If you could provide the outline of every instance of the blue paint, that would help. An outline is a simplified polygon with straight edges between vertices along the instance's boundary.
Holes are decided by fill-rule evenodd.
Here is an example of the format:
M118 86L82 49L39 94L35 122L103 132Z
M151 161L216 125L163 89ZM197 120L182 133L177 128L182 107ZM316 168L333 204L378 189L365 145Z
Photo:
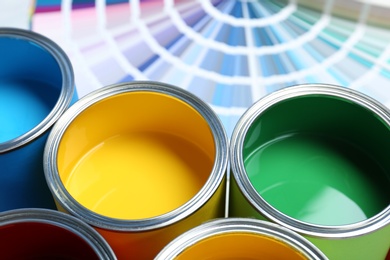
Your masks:
M5 142L18 137L26 133L38 125L50 112L52 110L59 95L58 90L43 82L25 81L13 81L9 82L5 81L0 81L0 143Z
M15 38L4 38L0 37L0 139L0 143L8 141L24 134L39 124L50 112L54 107L59 97L62 84L62 78L59 66L54 58L45 50L33 43Z

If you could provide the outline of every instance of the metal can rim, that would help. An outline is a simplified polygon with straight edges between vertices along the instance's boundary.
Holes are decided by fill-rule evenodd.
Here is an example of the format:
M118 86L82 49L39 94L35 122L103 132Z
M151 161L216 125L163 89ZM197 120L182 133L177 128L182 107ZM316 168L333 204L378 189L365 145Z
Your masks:
M332 96L344 99L359 105L369 110L379 116L390 128L390 110L377 100L367 95L355 90L329 84L302 84L288 87L272 93L259 100L250 107L241 117L236 125L231 137L229 151L229 158L232 175L245 198L254 208L268 219L299 233L315 237L324 237L334 239L340 239L348 237L356 237L370 233L390 224L390 205L377 214L365 220L355 223L346 225L332 226L321 225L304 222L291 217L281 212L268 203L258 194L248 178L243 163L242 151L245 136L250 126L258 116L271 106L286 99L295 97L311 95L325 95Z
M79 219L68 214L54 210L39 208L23 208L21 209L17 209L6 211L0 213L0 226L19 223L39 223L53 225L64 229L78 236L88 243L100 259L117 259L112 249L102 236L94 229Z
M192 246L202 240L213 236L232 233L245 233L258 234L279 240L297 250L309 259L328 259L317 247L304 237L293 231L280 225L266 221L248 218L224 218L220 219L215 219L204 223L182 234L169 243L156 257L155 260L164 259L173 259L187 248Z
M5 37L25 40L35 44L42 48L52 55L52 56L57 62L61 72L62 78L62 83L60 95L55 105L48 115L37 125L34 128L20 136L7 141L0 143L0 154L16 149L33 141L47 131L58 119L71 103L75 87L74 84L74 72L70 60L60 46L50 39L38 33L28 30L16 28L8 28L0 28L0 39Z
M110 230L140 232L165 227L189 216L197 210L208 201L221 185L225 176L228 160L228 139L224 128L219 118L209 105L191 93L175 86L158 82L150 81L135 81L110 85L96 90L81 98L67 110L53 127L48 137L44 152L44 166L45 178L52 193L55 198L62 207L73 215L96 227ZM207 122L214 138L215 148L216 153L213 168L207 181L198 193L183 205L167 213L155 217L136 220L128 220L112 218L98 214L86 208L77 202L66 190L59 177L56 160L56 156L61 138L69 124L83 111L90 106L99 101L117 94L127 93L136 91L153 92L167 94L187 103L199 113Z

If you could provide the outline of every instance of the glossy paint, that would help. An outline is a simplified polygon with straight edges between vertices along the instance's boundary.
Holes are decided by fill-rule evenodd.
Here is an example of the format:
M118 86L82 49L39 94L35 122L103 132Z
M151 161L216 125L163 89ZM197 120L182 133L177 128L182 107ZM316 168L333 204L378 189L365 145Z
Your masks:
M4 142L18 137L26 133L39 124L50 112L53 108L59 96L59 89L41 82L27 81L29 82L0 82L0 123L1 127L0 142Z
M385 144L390 143L390 129L384 122L369 111L354 104L331 97L301 97L277 104L265 111L263 115L254 121L246 136L244 148L244 162L246 171L251 182L259 194L269 203L277 209L293 218L310 223L329 226L346 225L362 221L374 216L389 205L390 190L385 187L390 187L390 182L386 169L390 169L389 162L385 158L386 148ZM372 132L376 132L375 137L369 137Z
M251 182L262 197L280 211L296 219L310 223L322 225L345 225L362 221L373 216L386 207L388 202L381 189L376 188L382 185L379 181L373 180L366 173L371 171L385 176L384 169L367 154L345 142L335 139L321 136L301 134L293 134L273 140L261 146L245 160L246 171Z
M109 217L121 219L139 219L155 217L164 214L181 206L195 195L205 183L212 168L215 155L211 133L205 121L201 119L200 115L189 106L175 98L165 95L143 92L137 93L125 94L107 101L102 101L87 109L75 119L67 130L63 138L59 149L58 164L61 176L65 186L72 196L80 203L94 212ZM124 120L112 115L120 115L127 103L132 103L130 111L139 111L140 116L130 120ZM206 145L201 147L188 136L183 135L195 121L198 125L195 139ZM106 126L101 130L95 128L96 120L103 112L111 118L104 118ZM78 149L86 149L84 153L78 153ZM154 111L161 110L167 117ZM89 138L87 142L82 142L85 138ZM92 133L86 137L84 133ZM81 143L88 148L82 148Z

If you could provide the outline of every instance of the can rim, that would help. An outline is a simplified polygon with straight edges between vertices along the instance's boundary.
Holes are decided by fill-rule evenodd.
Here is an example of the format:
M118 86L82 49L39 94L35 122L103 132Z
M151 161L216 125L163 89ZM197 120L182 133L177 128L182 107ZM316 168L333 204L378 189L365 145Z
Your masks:
M50 190L57 201L64 209L73 215L94 226L105 229L119 231L129 231L138 232L160 228L167 226L187 217L198 209L210 199L220 186L224 178L228 160L228 142L226 133L220 120L210 106L191 93L173 85L150 81L137 81L110 85L99 89L92 92L80 99L67 110L53 127L48 137L44 152L44 167L45 177ZM167 213L154 217L136 220L131 220L112 218L98 214L86 208L76 201L69 193L64 186L59 176L57 165L57 154L60 141L68 125L84 110L95 103L108 97L118 94L133 92L137 91L167 94L187 103L201 115L207 122L214 138L215 152L215 156L213 168L206 182L197 194L181 206Z
M73 95L75 86L74 85L74 75L71 63L64 51L55 42L44 36L35 32L17 28L0 28L0 38L8 38L21 39L35 44L47 51L56 61L60 69L62 78L62 84L59 97L55 105L47 116L36 126L27 132L19 136L4 142L0 142L0 154L16 149L33 141L49 129L58 119L61 115L68 107L71 102Z
M221 219L215 219L204 223L182 234L169 243L156 257L156 260L161 259L173 259L187 248L194 245L202 240L218 235L237 233L259 234L281 241L299 252L309 259L328 259L317 247L304 237L295 232L277 224L266 221L256 219L244 218L225 218Z
M65 213L53 210L40 208L25 208L21 209L17 209L6 211L0 213L0 227L11 224L22 223L39 223L53 225L64 229L76 235L81 238L90 246L100 259L116 259L114 252L106 241L96 230L77 218Z
M287 215L275 208L259 195L251 183L248 177L244 166L242 153L245 136L250 126L258 116L271 106L281 101L295 97L313 95L324 95L342 98L359 105L374 113L379 117L390 127L390 110L378 101L364 94L352 89L344 88L340 86L328 84L303 84L288 87L272 93L264 97L254 104L242 115L234 129L230 143L229 155L231 171L234 178L240 190L248 202L260 213L268 219L299 233L315 237L323 237L336 239L359 236L376 231L390 223L390 205L375 215L362 221L350 224L333 226L314 224L298 220Z

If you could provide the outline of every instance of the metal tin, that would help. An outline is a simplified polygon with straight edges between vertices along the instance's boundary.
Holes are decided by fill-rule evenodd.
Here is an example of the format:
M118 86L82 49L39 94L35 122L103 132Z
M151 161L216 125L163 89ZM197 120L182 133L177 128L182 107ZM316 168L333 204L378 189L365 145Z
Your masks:
M390 212L389 199L390 167L388 156L390 149L390 111L377 101L357 91L336 86L319 84L310 84L289 87L273 93L260 100L247 110L237 124L232 136L230 147L231 179L230 192L229 217L253 217L272 221L299 233L311 241L331 259L384 259L390 247ZM298 135L315 134L317 139L300 139L303 143L285 141ZM257 153L258 172L254 172L250 160ZM285 142L285 147L280 145Z
M168 244L158 255L155 260L179 259L238 259L257 259L261 258L272 259L327 259L325 255L309 241L295 232L276 224L262 220L239 218L227 218L213 220L203 224L188 231L178 237Z
M27 30L12 28L0 28L0 156L0 211L28 207L55 208L55 204L45 181L42 163L44 146L49 130L61 115L77 97L75 92L73 72L71 64L65 53L54 42L39 34Z
M23 259L27 258L46 259L52 258L57 259L116 259L112 250L102 236L91 227L77 218L61 212L48 209L26 208L7 211L0 213L0 237L2 242L0 245L2 257L8 259Z
M225 213L226 170L228 157L227 153L228 149L226 133L218 117L208 105L192 94L178 87L155 82L132 82L108 86L98 90L82 98L66 111L53 128L47 142L44 158L44 165L47 182L59 209L74 215L93 226L109 243L119 258L151 259L172 239L187 230L207 220L218 217L223 217ZM99 163L109 157L111 158L96 169L109 165L110 178L94 186L103 185L102 190L106 188L105 183L109 183L116 178L120 181L108 190L116 190L122 183L126 183L126 192L137 191L134 196L127 194L117 198L111 196L115 200L98 209L88 204L97 193L91 192L86 197L87 201L81 202L81 197L77 197L77 192L72 193L70 184L66 184L61 178L66 178L67 162L79 161L74 165L79 163L89 151L103 151L103 146L98 147L98 143L107 145L118 136L134 132L139 133L160 132L169 133L169 137L158 140L168 144L173 136L178 136L198 146L207 154L212 157L210 167L207 171L199 171L194 175L194 179L204 177L198 190L178 206L148 215L147 210L152 210L183 195L175 190L183 187L181 183L171 185L170 182L182 176L168 179L171 170L166 170L157 176L165 176L151 185L143 183L135 185L142 176L152 174L165 164L165 155L150 157L156 152L148 149L146 158L138 158L138 151L144 151L148 145L154 145L154 141L138 146L137 150L120 161L117 157L121 157L124 153L113 150L95 161ZM182 150L177 152L179 157L187 158L194 156L190 151ZM101 174L96 172L93 177L86 177L76 185L82 185ZM128 143L130 139L135 143L140 141L127 137L118 141L117 145ZM205 164L204 160L189 161L184 163L200 165ZM138 163L144 161L151 170L145 171ZM120 175L123 169L129 172L140 172L140 174ZM156 186L163 186L159 193L153 193ZM136 176L136 179L126 180L127 176ZM102 194L96 196L96 200L106 197ZM173 192L171 199L163 197ZM134 165L138 165L141 169L133 170ZM145 196L152 197L151 201L146 201ZM185 146L180 143L174 150ZM79 170L80 176L88 171ZM117 206L110 206L118 202Z

